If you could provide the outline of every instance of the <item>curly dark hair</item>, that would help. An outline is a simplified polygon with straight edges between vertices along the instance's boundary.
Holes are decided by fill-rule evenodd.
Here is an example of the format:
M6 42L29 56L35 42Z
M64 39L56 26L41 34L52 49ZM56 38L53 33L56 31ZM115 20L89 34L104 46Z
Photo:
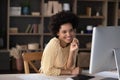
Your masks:
M51 16L49 26L49 28L50 32L54 35L52 36L58 37L57 34L59 32L60 26L66 23L71 23L73 27L73 29L76 29L78 26L79 20L78 16L71 12L67 11L63 11L61 12L54 14L56 15Z

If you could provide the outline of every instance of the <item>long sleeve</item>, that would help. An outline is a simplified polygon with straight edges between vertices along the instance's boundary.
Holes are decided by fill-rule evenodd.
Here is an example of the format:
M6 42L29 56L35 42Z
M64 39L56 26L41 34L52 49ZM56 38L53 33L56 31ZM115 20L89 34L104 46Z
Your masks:
M58 46L58 42L56 41L50 41L46 46L44 50L42 59L41 64L41 68L42 72L46 74L47 75L60 75L61 71L61 69L56 68L54 65L57 54L57 49L56 49Z

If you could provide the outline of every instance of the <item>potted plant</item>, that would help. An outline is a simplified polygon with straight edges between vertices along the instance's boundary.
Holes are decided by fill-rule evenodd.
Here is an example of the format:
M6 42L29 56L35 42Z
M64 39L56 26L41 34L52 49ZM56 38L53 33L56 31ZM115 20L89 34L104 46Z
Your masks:
M30 13L30 1L28 0L24 0L22 3L22 14L25 15L29 15Z
M16 59L16 67L19 72L21 72L23 70L23 66L22 55L22 49L20 45L16 45L18 46L12 48L10 51L10 56L14 56L12 57Z

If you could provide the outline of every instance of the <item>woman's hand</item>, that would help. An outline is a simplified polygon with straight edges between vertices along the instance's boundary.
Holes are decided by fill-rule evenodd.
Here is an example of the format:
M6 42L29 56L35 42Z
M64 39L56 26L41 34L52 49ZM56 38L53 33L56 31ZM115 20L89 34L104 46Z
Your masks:
M77 67L73 69L72 68L71 74L76 75L80 74L82 72L81 68Z
M70 75L76 75L81 74L82 70L81 68L77 67L73 68L75 69L68 69L66 70L62 69L61 71L61 75L69 74Z
M70 52L74 52L78 49L78 45L79 43L77 39L75 38L73 38L73 40L71 44L70 45Z

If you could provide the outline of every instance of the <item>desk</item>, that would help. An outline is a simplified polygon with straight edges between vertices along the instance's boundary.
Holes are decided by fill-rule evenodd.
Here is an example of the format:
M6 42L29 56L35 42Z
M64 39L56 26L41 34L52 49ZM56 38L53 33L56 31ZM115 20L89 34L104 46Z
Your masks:
M31 73L33 74L1 74L0 76L0 80L73 80L70 78L74 76L72 75L68 75L54 76L47 76L43 74L35 73ZM119 75L115 72L116 73L109 71L102 71L104 72L100 72L93 75L91 75L96 77L89 80L99 80L103 79L106 80L103 78L110 77L117 78L118 76ZM88 70L84 71L83 70L82 74L89 75L91 74L88 74ZM110 79L105 79L108 80ZM111 78L110 80L112 80Z
M0 80L73 80L69 78L73 76L68 75L67 77L67 75L59 76L46 76L43 74L1 74L0 76ZM98 76L95 78L89 80L99 80L103 78L100 76Z
M0 80L64 80L68 78L68 77L72 77L70 76L47 76L43 74L39 74L35 73L36 74L1 74L0 76Z

